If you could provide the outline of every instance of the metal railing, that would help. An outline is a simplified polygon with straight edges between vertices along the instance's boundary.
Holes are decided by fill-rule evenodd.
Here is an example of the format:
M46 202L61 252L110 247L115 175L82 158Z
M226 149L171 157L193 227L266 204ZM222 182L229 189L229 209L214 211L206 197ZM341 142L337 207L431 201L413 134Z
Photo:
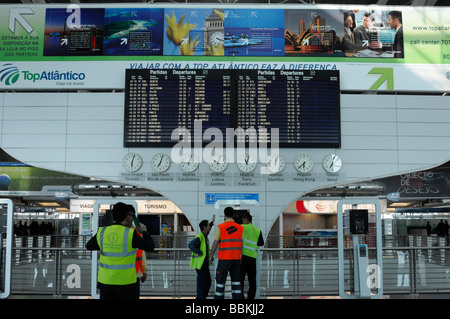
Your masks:
M260 250L260 274L259 278L260 298L266 298L276 296L295 298L302 296L338 296L338 255L336 248L265 248ZM11 288L11 294L29 295L33 294L59 296L91 296L91 253L82 248L22 248L13 248L13 258ZM428 248L420 247L391 247L383 249L383 283L384 295L401 294L450 293L450 246ZM189 267L191 252L185 248L159 248L152 252L146 254L148 269L147 281L141 286L141 296L168 297L178 298L183 297L195 297L196 285L196 272ZM352 277L352 262L345 262L345 284L349 287L353 286ZM210 292L212 298L214 290L214 267L210 267L213 282ZM352 253L350 248L346 253L350 258Z
M83 236L62 237L57 236L14 237L12 256L11 294L29 295L74 296L91 296L92 253L84 248L89 237ZM335 296L339 295L338 251L335 245L335 238L325 237L321 238L285 236L266 240L266 248L261 248L259 256L259 290L261 299L276 296L292 298L303 296ZM383 238L383 291L385 295L399 294L450 293L450 248L448 238L431 236L398 236ZM189 267L191 255L190 250L186 248L189 238L176 237L171 238L155 236L156 250L146 254L148 273L147 281L141 285L141 296L170 297L195 297L196 285L196 272ZM353 284L352 249L345 249L345 284L350 290ZM212 298L214 291L214 264L211 268L212 285L210 292ZM298 247L289 247L294 241Z

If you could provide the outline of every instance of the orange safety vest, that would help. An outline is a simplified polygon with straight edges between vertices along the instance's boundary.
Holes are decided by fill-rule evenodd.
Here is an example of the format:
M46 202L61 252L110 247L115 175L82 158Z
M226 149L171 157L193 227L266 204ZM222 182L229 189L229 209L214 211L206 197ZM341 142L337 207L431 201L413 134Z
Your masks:
M220 232L219 252L218 255L219 260L235 260L241 258L242 248L242 243L243 227L237 223L233 221L227 221L218 225Z
M135 263L136 273L138 273L140 269L142 274L143 272L144 274L143 263L143 252L141 249L137 249L136 252L136 261ZM142 238L142 234L140 233L136 230L136 231Z

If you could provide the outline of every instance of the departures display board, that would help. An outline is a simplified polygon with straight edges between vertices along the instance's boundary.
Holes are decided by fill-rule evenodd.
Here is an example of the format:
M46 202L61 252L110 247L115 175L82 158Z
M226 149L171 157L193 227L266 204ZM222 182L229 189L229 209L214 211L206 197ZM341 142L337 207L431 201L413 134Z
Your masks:
M258 145L271 145L276 137L279 147L328 148L340 148L340 97L339 70L252 70L192 69L126 69L124 147L172 147L181 140L176 137L172 139L174 130L184 128L189 132L192 142L201 140L204 146L211 142L211 137L206 140L204 134L207 129L214 128L221 131L224 143L231 135L237 147L239 141L257 141ZM274 129L278 129L278 135L274 134Z

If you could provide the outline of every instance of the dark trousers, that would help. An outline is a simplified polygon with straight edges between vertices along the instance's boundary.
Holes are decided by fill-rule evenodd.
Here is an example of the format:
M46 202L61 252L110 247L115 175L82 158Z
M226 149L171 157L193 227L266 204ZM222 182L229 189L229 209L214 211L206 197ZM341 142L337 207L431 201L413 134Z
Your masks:
M256 258L254 258L247 256L243 255L242 258L240 276L240 283L241 281L242 291L244 288L245 277L247 274L249 287L248 290L247 295L247 299L254 299L256 294Z
M240 260L219 260L218 265L216 271L216 282L215 299L224 299L225 286L228 274L230 272L232 291L232 295L233 299L242 299L242 293L240 279Z
M197 275L197 295L196 299L206 299L209 293L210 288L211 284L211 277L209 267L209 261L205 261L202 266L201 269L196 269Z
M98 287L100 291L100 299L139 299L137 298L136 287L136 283L131 284L127 285L110 285L98 283Z

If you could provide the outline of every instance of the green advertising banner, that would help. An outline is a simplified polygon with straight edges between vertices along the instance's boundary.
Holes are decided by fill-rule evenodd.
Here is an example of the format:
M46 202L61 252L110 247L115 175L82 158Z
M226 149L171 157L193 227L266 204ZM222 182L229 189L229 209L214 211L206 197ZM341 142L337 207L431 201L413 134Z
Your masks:
M71 193L71 187L74 183L86 181L89 179L88 178L80 176L33 167L20 163L1 163L0 168L0 195L5 196L21 196L30 195L53 196L57 193Z
M2 5L2 9L0 13L1 26L0 30L1 34L0 59L3 61L35 61L42 58L45 21L45 7L39 6L28 7L10 6Z
M57 5L2 5L0 12L0 87L35 88L52 88L64 86L68 88L123 88L124 69L129 68L245 68L328 69L341 69L342 89L425 90L445 91L449 89L450 69L450 7L411 7L302 5L298 6L264 5L214 5L157 5L79 5L71 4L67 6ZM374 83L381 77L373 78L373 67L391 69L393 75L378 85ZM347 69L353 73L346 76Z

